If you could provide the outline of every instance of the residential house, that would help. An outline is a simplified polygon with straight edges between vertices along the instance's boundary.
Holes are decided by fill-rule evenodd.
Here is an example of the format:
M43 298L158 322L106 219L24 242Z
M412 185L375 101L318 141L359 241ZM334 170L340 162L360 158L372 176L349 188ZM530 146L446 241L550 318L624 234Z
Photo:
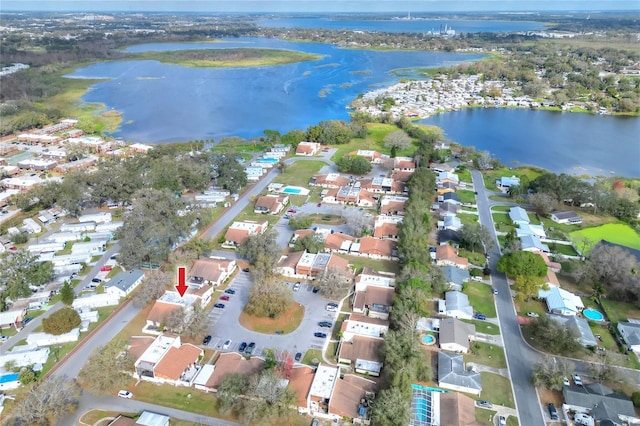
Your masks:
M370 424L370 415L369 402L374 398L377 387L377 383L366 378L350 374L346 374L337 378L329 400L328 413L334 419L353 419L353 423L360 424Z
M573 211L557 211L550 214L550 219L557 223L562 224L578 224L582 223L582 218L578 214Z
M482 390L482 382L480 373L465 368L462 355L450 354L442 351L438 353L438 384L441 388L448 389L460 392L468 393L479 396Z
M441 245L436 247L436 264L439 266L454 266L465 269L468 267L469 263L468 259L464 258L458 256L458 250L452 246L448 245Z
M380 213L383 215L403 215L406 202L408 201L408 197L402 196L383 196L380 202Z
M175 291L166 291L160 298L158 298L147 315L144 331L154 334L161 330L168 315L177 310L186 310L191 309L194 304L201 303L200 297L190 293L185 293L182 297Z
M207 257L196 260L188 273L190 286L191 283L199 285L206 284L214 286L219 286L223 284L228 277L230 277L237 267L236 261L232 259L227 259L220 257Z
M336 199L336 197L339 191L339 188L328 188L330 189L326 189L322 190L321 195L320 193L322 203L335 204L339 203Z
M83 311L90 310L96 308L108 306L113 306L119 304L120 299L120 295L113 293L96 293L86 296L78 297L73 300L72 306L75 310L79 311Z
M437 184L437 186L436 191L438 195L442 195L446 193L453 192L457 190L459 185L456 183L448 181L447 181Z
M359 241L359 250L356 252L361 256L365 256L376 259L392 259L397 257L396 248L397 244L395 241L388 239L381 239L373 237L362 237ZM352 252L353 250L353 244L352 246Z
M454 216L461 212L461 205L453 203L439 203L438 207L439 215L442 217L450 216Z
M379 238L387 238L397 240L399 233L399 228L398 224L402 222L402 217L390 216L384 216L380 215L382 216L377 216L374 225L374 237Z
M412 157L396 157L392 160L394 160L393 169L396 170L406 172L414 172L416 168L416 164Z
M316 142L312 142L302 141L297 146L295 154L303 156L314 156L319 152L321 148L321 144Z
M267 213L273 215L280 213L283 209L289 202L289 196L265 195L267 196L260 196L257 200L254 207L254 213Z
M524 224L530 224L530 219L525 209L518 206L514 206L516 207L511 207L509 212L509 216L512 222L517 225Z
M140 285L144 278L144 272L139 269L133 269L131 270L123 271L119 273L111 279L104 285L105 293L117 295L120 297L125 297L127 296Z
M263 174L265 173L265 169L261 167L257 167L249 166L250 167L245 167L245 172L247 176L247 180L253 182L254 182L260 179Z
M348 155L353 156L361 156L365 158L373 164L378 164L382 162L382 160L389 157L378 152L374 150L364 150L360 149L360 150L350 152Z
M586 319L573 315L568 316L551 314L548 317L561 324L573 334L578 342L584 347L595 347L598 343Z
M496 185L500 188L509 188L512 186L519 186L520 184L520 180L519 178L515 176L510 176L512 177L502 177L496 180Z
M351 366L357 373L379 377L383 364L383 358L382 353L384 346L384 339L380 338L354 335L350 340L341 339L338 354L338 363Z
M166 383L178 386L191 386L193 380L199 371L201 367L199 363L201 358L205 354L203 350L195 345L182 343L179 336L159 335L153 342L134 363L134 377L141 380L148 381L160 384Z
M285 257L281 258L275 269L276 272L286 276L312 279L330 269L334 269L344 271L348 279L352 281L352 272L349 268L347 260L333 253L318 253L316 254L305 252L296 252L290 253Z
M459 197L457 193L453 192L447 192L441 195L438 195L438 202L446 203L450 203L458 205L461 204L460 198Z
M287 387L292 390L296 397L296 403L299 415L304 415L309 413L309 407L310 403L309 398L309 394L315 375L315 369L306 365L294 365L289 375Z
M448 392L444 393L438 393L439 399L439 404L440 424L448 426L481 426L483 423L478 422L475 417L475 400L459 392Z
M584 309L584 306L580 297L559 287L550 287L549 290L539 290L537 298L546 300L548 311L553 314L564 315L576 315Z
M392 170L391 179L395 180L396 181L404 183L408 181L411 177L414 172L412 171L396 170Z
M540 252L549 253L550 251L549 247L541 242L539 237L532 235L523 235L520 237L521 245L521 250L525 251L536 252Z
M628 321L622 321L618 322L617 328L624 342L630 350L636 353L640 353L640 320L630 320Z
M463 286L464 282L469 281L470 277L468 270L459 268L455 266L443 266L442 269L446 282L449 283L449 290L462 291Z
M456 318L445 318L440 320L439 325L439 343L440 349L458 353L467 353L470 346L470 341L474 340L476 332L475 327L473 324L464 323Z
M256 357L247 358L240 354L233 352L220 354L213 368L208 367L206 373L199 375L194 384L197 389L207 392L217 392L218 387L225 377L231 374L237 374L250 375L258 373L264 369L265 362L263 359Z
M544 260L549 269L555 273L556 273L560 272L561 268L561 264L557 262L551 261L549 257L546 253L542 252L538 252L538 253Z
M18 328L18 324L22 322L22 320L26 315L27 312L26 309L15 309L10 311L0 312L0 329L10 328L11 327Z
M636 416L633 404L629 397L624 394L619 392L615 392L611 389L599 383L594 383L581 386L564 386L562 391L565 403L562 408L582 413L588 413L600 425L611 426L615 425L630 424L636 425L640 423L640 419Z
M546 233L542 225L538 225L526 223L518 224L518 228L516 228L516 236L519 238L530 235L531 236L536 237L540 239L546 239Z
M279 274L290 277L297 277L296 268L302 257L307 251L300 251L298 252L291 252L281 258L275 267L274 271Z
M353 242L356 239L350 235L342 233L329 233L326 237L324 244L325 244L325 250L333 252L344 253L348 253Z
M170 422L170 417L166 415L148 411L142 411L139 417L135 419L121 415L117 416L114 420L110 422L107 426L169 426Z
M372 286L364 290L355 292L352 305L353 312L363 314L375 318L386 320L389 318L389 314L392 305L395 289L391 287L380 287Z
M445 216L442 221L438 221L437 224L438 229L444 230L459 231L463 226L459 217L454 215L450 216Z
M469 303L468 296L462 292L456 291L449 291L445 293L445 300L439 300L439 313L446 316L455 318L470 319L473 317L473 308Z
M337 173L330 173L328 174L324 174L316 175L312 177L309 183L310 186L316 186L324 188L332 188L337 189L342 187L347 186L351 183L351 179L345 176L343 176Z
M437 173L446 172L452 173L456 170L455 169L454 167L448 164L444 163L431 163L429 166L430 169Z
M439 185L446 183L444 182L449 182L455 184L455 185L459 185L459 176L456 174L452 172L440 172L436 178L436 184Z
M389 326L389 321L376 318L356 313L352 313L343 323L340 330L343 338L349 341L356 335L360 336L380 338L387 334Z
M355 204L359 203L360 199L360 195L362 191L360 187L355 185L348 185L340 188L335 196L336 203L349 204Z
M395 274L388 272L378 272L369 267L364 267L362 271L355 279L355 290L358 291L366 290L369 286L384 287L382 288L391 287L395 287Z
M359 183L361 188L369 192L380 194L400 194L406 191L406 186L403 182L395 180L391 178L379 176L380 177L358 179L357 183Z
M26 345L18 345L3 353L0 353L0 363L3 367L9 363L14 365L17 368L31 366L39 364L44 365L47 361L51 350L47 347L41 347Z
M268 226L268 221L265 220L261 222L249 221L237 222L233 222L225 234L225 242L223 246L231 248L236 248L246 241L251 235L261 234L265 232Z
M328 404L330 400L337 380L340 376L340 371L339 367L331 366L321 364L316 368L316 373L309 392L309 412L311 415L320 414L328 415L329 409Z

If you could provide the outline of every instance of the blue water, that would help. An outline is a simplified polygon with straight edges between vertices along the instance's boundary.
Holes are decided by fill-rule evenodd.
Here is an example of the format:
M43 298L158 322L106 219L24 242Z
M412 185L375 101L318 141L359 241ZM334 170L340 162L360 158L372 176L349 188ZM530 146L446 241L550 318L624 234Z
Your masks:
M592 309L585 309L581 312L586 318L595 321L602 321L604 318L603 314L596 310Z
M155 143L215 138L226 136L254 137L262 135L265 128L285 132L295 129L304 129L323 120L348 119L347 105L361 93L397 82L401 77L389 73L394 69L409 67L432 67L481 58L480 55L417 51L379 51L342 49L332 45L316 43L295 43L275 39L253 38L226 39L223 43L169 43L138 45L127 48L129 52L178 50L185 49L214 49L236 47L260 47L296 50L322 55L322 59L280 66L244 68L191 68L160 63L156 61L129 61L96 63L77 70L69 76L79 78L108 78L109 80L93 85L83 99L87 102L103 103L108 108L123 112L123 123L113 135L129 141Z
M463 110L436 115L419 122L442 127L448 139L482 150L488 150L508 166L533 165L558 173L578 175L606 176L619 175L631 177L640 177L640 117L621 117L580 113L559 112L504 108L480 108Z
M429 407L428 406L428 401L422 398L418 398L413 400L414 410L415 416L417 420L424 422L428 420L427 412Z
M19 377L19 373L7 373L9 374L0 375L0 384L2 384L16 381Z
M436 340L435 339L432 335L423 335L422 338L421 337L423 343L432 343Z
M434 19L362 20L319 18L291 18L261 19L256 22L260 27L269 28L309 28L342 29L396 33L436 33L441 31L445 25L458 33L497 32L532 31L544 29L544 24L540 22L524 21L472 20L452 19Z
M298 194L302 191L300 189L292 188L288 187L281 191L284 193L291 194Z

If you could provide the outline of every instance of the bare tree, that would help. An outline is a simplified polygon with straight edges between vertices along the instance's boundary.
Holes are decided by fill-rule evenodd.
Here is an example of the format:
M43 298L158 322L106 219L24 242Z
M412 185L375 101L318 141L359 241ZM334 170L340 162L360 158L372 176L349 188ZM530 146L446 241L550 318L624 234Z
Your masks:
M542 215L547 215L551 212L556 209L558 205L557 200L553 195L546 193L533 193L528 198L528 202L536 207L537 211Z
M492 168L492 166L491 155L489 151L480 151L474 160L475 165L478 169L482 170L486 170Z
M207 313L204 309L197 305L193 305L182 309L177 309L169 313L164 320L164 324L166 328L175 333L182 336L193 337L203 335L207 329L209 322Z
M564 384L564 378L570 376L574 370L574 364L564 359L559 359L552 357L546 357L540 362L534 365L533 372L533 381L536 386L544 386L549 389L558 391L563 389Z
M592 250L585 264L585 268L584 277L594 282L602 283L610 293L618 292L623 297L627 292L636 294L640 293L640 276L637 274L640 269L640 264L632 254L620 247L601 244Z
M342 298L346 295L353 285L353 280L350 271L332 267L328 267L320 274L316 278L315 284L321 294L330 299Z
M92 391L99 393L103 393L116 390L125 386L131 380L135 359L127 352L127 343L123 341L112 341L105 346L96 348L87 362L80 371L78 379L81 384Z
M391 148L402 149L406 148L410 146L412 141L405 131L401 130L397 130L389 133L384 137L384 143L387 148Z
M137 292L136 293L133 298L133 304L137 307L143 307L161 296L171 281L170 276L166 273L158 270L147 273Z
M373 229L374 223L374 219L372 215L356 214L354 215L349 215L347 218L347 224L349 227L353 236L358 237L367 234L371 234Z
M7 424L18 426L25 426L35 424L56 424L57 420L73 412L77 409L80 397L81 390L76 381L65 376L53 376L46 380L38 383L33 386L29 392L23 392L24 399L17 399L14 409L12 417Z

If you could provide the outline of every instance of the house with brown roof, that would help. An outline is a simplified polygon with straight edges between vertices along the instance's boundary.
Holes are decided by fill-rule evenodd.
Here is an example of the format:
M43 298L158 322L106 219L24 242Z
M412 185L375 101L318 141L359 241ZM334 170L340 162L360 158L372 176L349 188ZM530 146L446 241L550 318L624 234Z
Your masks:
M188 273L189 281L189 286L194 285L194 287L198 286L207 285L219 286L236 270L237 266L236 261L232 259L227 259L220 257L207 257L196 260Z
M296 151L296 155L307 156L314 156L319 152L321 148L321 144L316 142L312 142L302 141L297 146Z
M159 335L154 341L135 362L134 367L134 378L159 384L167 383L176 386L191 386L193 379L197 374L201 368L200 361L205 352L202 349L192 344L182 344L179 336Z
M393 259L397 258L396 250L397 242L389 239L383 239L372 237L362 237L359 241L359 247L357 253L358 255L376 259ZM353 251L353 244L352 249Z
M383 358L382 353L384 346L384 339L380 338L354 335L350 340L341 339L340 344L338 358L339 363L351 366L357 373L379 377L383 364Z
M382 215L377 217L374 223L374 237L379 238L386 239L384 238L390 239L397 240L399 233L399 228L398 224L402 222L402 217L390 216L386 216Z
M265 360L257 357L244 358L244 356L234 352L227 353L221 353L213 366L209 365L203 367L203 371L194 382L195 388L207 392L217 392L218 387L225 377L231 374L235 374L252 375L258 373L264 369Z
M337 173L331 173L327 174L319 174L312 177L309 183L310 186L316 186L324 188L333 188L337 189L350 184L351 180L347 177L341 175Z
M299 415L304 415L309 413L309 407L310 403L309 398L309 394L315 375L315 369L306 365L295 365L292 369L290 373L287 386L293 391L296 397L296 402Z
M328 410L329 414L335 418L344 419L342 418L353 419L353 423L369 424L370 414L369 403L374 397L377 390L377 385L374 381L358 376L350 374L345 374L342 378L338 378L335 383L329 403Z
M395 181L403 182L403 183L408 181L411 177L414 172L412 171L397 170L393 170L391 176L391 178Z
M408 201L408 197L402 196L383 196L380 202L380 213L383 215L403 215L406 202Z
M348 185L346 186L342 186L338 191L335 197L336 202L343 204L357 204L359 201L361 192L363 192L359 186Z
M439 398L440 402L439 406L440 416L440 424L448 426L481 426L482 424L475 419L475 400L459 392L447 392L445 393L440 393Z
M353 297L352 307L354 313L359 313L374 318L385 320L389 319L389 313L391 310L395 288L391 287L380 287L372 286L363 291L356 291Z
M372 178L364 178L357 181L360 185L360 187L368 191L373 193L384 194L400 194L404 192L406 187L405 183L401 181L395 180L391 178L385 177L376 177Z
M431 163L430 165L429 163L429 168L435 172L439 173L442 172L448 172L452 173L456 170L455 169L454 167L448 164L444 163Z
M458 250L452 246L448 245L441 245L436 247L436 264L439 266L455 266L464 269L468 267L469 263L468 259L459 257L458 254Z
M185 293L184 296L180 296L176 291L166 291L161 297L157 299L152 308L147 315L146 324L143 330L145 333L156 334L162 331L166 318L173 312L177 310L185 310L192 309L193 305L198 304L202 306L202 299L198 296L189 292Z
M369 267L364 267L361 273L356 276L355 281L355 291L361 291L366 290L369 286L382 287L382 288L395 287L395 280L396 282L395 274L390 272L376 271Z
M223 247L232 248L236 248L242 244L252 235L261 234L265 232L268 226L268 222L267 220L259 222L252 221L234 222L231 224L225 234L225 243L222 244Z
M305 253L305 251L300 251L298 252L291 252L281 258L275 267L273 272L289 277L297 277L296 272L296 267L298 263L302 257Z
M348 253L351 245L356 238L348 234L340 233L335 233L327 235L325 242L325 249L332 252L343 253Z
M254 213L261 213L275 215L281 212L285 206L289 203L289 196L267 195L265 196L260 196L256 201L254 208Z
M414 158L408 157L395 157L394 160L393 169L396 170L408 172L414 172L416 168L416 164L413 159Z
M346 154L352 156L358 155L356 156L361 156L365 158L373 164L379 164L384 159L388 159L389 157L374 150L364 150L360 149L360 150L350 152L350 153Z
M321 202L326 203L333 204L337 204L336 196L337 196L339 189L337 188L330 188L328 189L324 189L321 193Z

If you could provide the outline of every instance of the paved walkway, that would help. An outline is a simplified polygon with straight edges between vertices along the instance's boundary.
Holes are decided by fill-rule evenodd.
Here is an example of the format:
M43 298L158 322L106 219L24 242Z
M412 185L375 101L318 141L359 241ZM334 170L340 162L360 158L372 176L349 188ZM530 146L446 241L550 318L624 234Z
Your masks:
M488 366L481 364L470 362L466 363L467 368L471 368L476 370L478 372L487 372L497 374L510 379L509 372L507 368L497 368Z

